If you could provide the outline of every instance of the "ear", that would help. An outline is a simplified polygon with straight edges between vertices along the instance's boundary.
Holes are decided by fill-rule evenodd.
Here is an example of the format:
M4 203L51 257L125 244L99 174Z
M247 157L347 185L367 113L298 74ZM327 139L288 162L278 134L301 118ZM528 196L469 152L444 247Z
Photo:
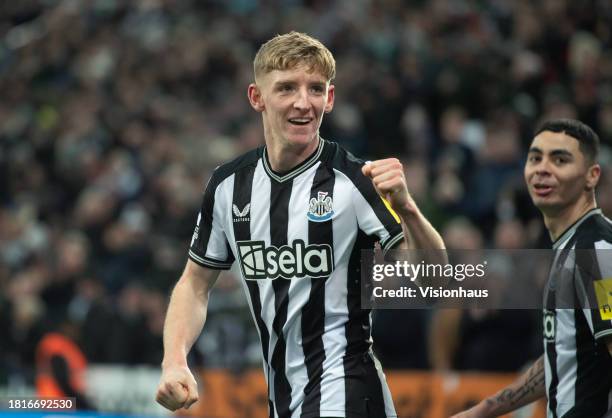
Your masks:
M249 101L254 110L258 112L264 112L265 108L260 88L255 83L251 83L248 87L248 91L247 93Z
M594 164L588 169L586 177L586 184L585 186L586 190L590 191L594 190L599 180L601 173L601 168L599 164Z
M329 113L333 109L335 94L335 86L331 83L328 88L328 92L327 101L324 109L325 113Z

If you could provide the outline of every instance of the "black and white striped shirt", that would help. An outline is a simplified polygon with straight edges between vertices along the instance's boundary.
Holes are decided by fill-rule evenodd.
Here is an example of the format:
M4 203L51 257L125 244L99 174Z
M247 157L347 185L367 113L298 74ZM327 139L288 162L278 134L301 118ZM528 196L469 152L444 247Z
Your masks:
M385 251L404 239L400 220L377 194L370 180L361 173L362 162L334 143L320 139L318 149L302 163L287 173L276 173L270 168L265 147L260 147L216 169L206 189L189 253L193 261L208 268L227 269L236 260L239 264L250 308L261 339L264 369L269 391L270 417L288 418L341 417L396 417L391 396L380 367L371 351L370 312L360 307L360 249L371 249L377 240Z
M555 255L544 297L544 339L546 387L548 400L547 417L552 418L596 418L612 416L612 360L606 346L605 337L612 336L612 317L607 308L599 310L602 305L596 294L596 288L607 285L612 276L612 223L603 216L600 209L593 209L586 214L557 239L553 246Z

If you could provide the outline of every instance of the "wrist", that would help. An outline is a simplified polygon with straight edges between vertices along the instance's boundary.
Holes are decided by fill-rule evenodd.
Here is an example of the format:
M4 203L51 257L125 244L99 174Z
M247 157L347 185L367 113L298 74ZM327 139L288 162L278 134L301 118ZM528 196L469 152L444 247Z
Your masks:
M407 203L396 209L396 212L403 222L408 224L415 221L419 219L420 215L420 212L416 206Z
M179 368L188 368L188 365L185 357L178 356L173 358L168 358L164 357L161 364L161 368L163 369L176 367Z

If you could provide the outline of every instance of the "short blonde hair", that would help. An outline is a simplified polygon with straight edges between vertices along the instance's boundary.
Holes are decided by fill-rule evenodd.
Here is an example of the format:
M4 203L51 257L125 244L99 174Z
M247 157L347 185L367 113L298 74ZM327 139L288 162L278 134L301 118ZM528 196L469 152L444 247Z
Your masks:
M335 59L329 50L318 40L310 36L299 32L293 31L286 34L276 36L262 45L256 55L253 63L255 80L257 81L258 77L275 70L285 70L292 69L302 64L304 64L309 67L309 71L317 71L326 77L327 81L331 81L335 76Z

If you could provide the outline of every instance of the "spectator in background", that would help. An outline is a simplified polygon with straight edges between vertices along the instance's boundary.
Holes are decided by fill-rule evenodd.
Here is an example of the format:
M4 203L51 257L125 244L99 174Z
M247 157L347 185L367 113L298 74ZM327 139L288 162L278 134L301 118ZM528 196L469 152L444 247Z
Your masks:
M535 337L538 331L538 317L528 310L511 310L477 309L468 307L460 309L438 309L432 313L429 331L428 348L430 363L434 370L446 372L454 370L461 371L514 371L519 369L541 352L534 344ZM443 231L443 236L449 250L474 251L483 249L484 239L480 231L466 219L455 219L449 223ZM498 224L495 233L495 240L491 248L512 250L523 248L522 224L514 219Z
M83 410L95 410L85 395L85 374L87 366L87 360L77 344L78 334L78 328L69 321L63 321L55 332L49 332L42 336L36 350L36 387L38 396L43 397L62 398L66 397L75 398L76 409Z

